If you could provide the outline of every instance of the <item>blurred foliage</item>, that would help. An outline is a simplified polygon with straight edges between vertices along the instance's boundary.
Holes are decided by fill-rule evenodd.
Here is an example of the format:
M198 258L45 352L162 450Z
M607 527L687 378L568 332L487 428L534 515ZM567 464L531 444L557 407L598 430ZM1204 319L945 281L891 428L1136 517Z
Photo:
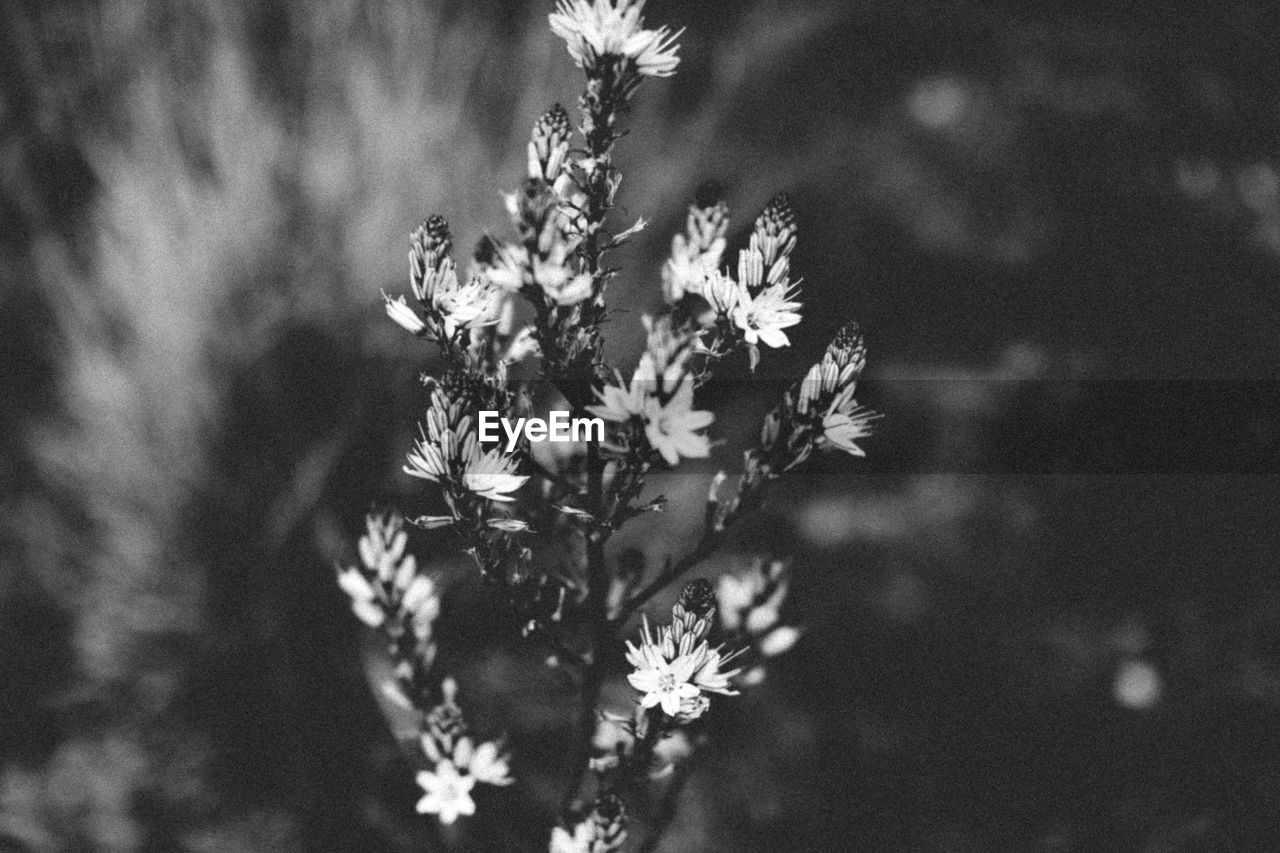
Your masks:
M788 538L800 551L794 607L810 630L769 681L716 719L718 750L693 777L667 850L1273 851L1280 842L1280 591L1276 584L1276 474L1142 472L1130 429L1171 437L1141 404L1063 378L1275 378L1280 234L1278 14L1271 4L934 2L652 3L652 18L686 25L680 75L645 92L621 151L624 208L653 220L623 282L633 312L658 300L657 267L695 185L719 179L741 224L776 189L791 191L802 219L795 267L806 275L808 333L769 370L795 375L847 315L860 319L871 340L873 404L889 414L866 467L836 464L799 482L742 547ZM499 191L520 170L527 127L550 102L574 98L577 80L534 3L8 1L0 10L0 625L0 850L420 850L435 837L413 814L403 761L366 687L357 632L331 576L370 501L405 497L396 462L412 425L418 353L381 320L378 289L402 289L406 232L428 212L446 213L466 246L502 219ZM518 771L553 786L561 725L542 700L506 706L524 668L510 653L468 657L474 699L514 732ZM1046 433L1105 449L1118 473L1040 473ZM718 401L730 456L767 402L749 392ZM534 794L489 830L494 847L551 818ZM1167 443L1169 458L1205 454L1233 441L1205 423ZM654 561L681 543L683 518L656 519L636 536ZM1273 448L1280 430L1274 405L1248 412L1258 442ZM704 490L706 471L661 484L671 498ZM637 324L617 322L618 348L634 346ZM458 582L455 615L480 592ZM466 649L466 619L441 624Z

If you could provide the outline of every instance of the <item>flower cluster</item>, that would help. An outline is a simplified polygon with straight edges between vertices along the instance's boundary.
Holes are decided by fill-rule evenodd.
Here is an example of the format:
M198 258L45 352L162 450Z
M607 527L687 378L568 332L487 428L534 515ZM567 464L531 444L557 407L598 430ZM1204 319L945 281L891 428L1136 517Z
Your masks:
M799 283L790 279L790 256L796 244L796 225L790 202L785 195L775 196L756 219L748 245L738 253L736 273L720 265L724 253L728 211L724 203L706 197L690 207L684 233L674 236L671 254L663 268L664 295L676 316L690 319L699 327L698 352L712 360L740 348L747 350L753 371L760 360L760 344L776 349L791 344L785 330L800 323ZM700 374L699 383L708 377Z
M736 280L724 269L709 276L704 286L704 295L714 311L718 322L743 339L751 354L753 367L758 360L758 344L763 343L772 348L786 347L790 342L784 330L799 323L798 283L790 281L790 255L796 243L796 228L790 203L785 195L774 197L756 220L748 246L739 253Z
M640 437L670 465L675 466L681 458L706 458L711 450L708 437L700 432L714 422L713 412L693 409L694 383L688 371L687 361L691 350L691 339L681 337L673 331L668 317L656 319L645 318L649 343L628 384L618 375L615 384L606 385L596 392L600 402L587 410L608 422L635 426L640 429L625 437L639 441Z
M788 592L790 580L789 566L785 561L757 559L748 571L737 573L727 573L719 577L715 591L722 626L725 631L738 636L748 643L763 660L788 652L801 636L801 629L780 623L780 610ZM743 686L752 686L764 678L764 667L759 663L746 669L738 680Z
M641 14L645 0L559 0L556 11L548 17L552 31L566 41L569 53L577 65L592 76L635 74L658 77L671 75L678 64L676 40L680 34L665 27L654 30L644 29Z
M507 208L522 238L519 243L494 242L487 254L486 276L504 290L540 298L557 307L572 307L592 295L593 278L583 267L575 251L582 237L576 231L576 219L554 190L540 179L531 179L522 193L506 196ZM567 186L566 181L557 179L556 184ZM530 147L538 142L537 133Z
M432 636L432 626L440 611L439 591L434 578L419 571L415 557L406 551L408 537L402 517L396 514L385 516L369 514L366 518L366 531L357 544L361 565L339 570L338 584L351 598L352 610L359 619L372 628L384 630L393 643L406 642L414 648L417 659L429 666L435 652ZM400 673L401 677L409 677L410 673Z
M762 428L760 454L769 461L773 473L794 468L805 461L815 449L834 447L855 456L866 455L855 442L870 435L877 414L858 404L854 396L865 361L865 345L856 324L850 324L840 330L827 349L821 361L811 367L802 381L787 392L781 405L767 416Z
M645 616L638 643L627 642L626 659L634 669L627 680L641 694L640 705L647 709L658 707L669 717L680 723L689 722L703 715L710 706L709 693L736 695L729 682L740 671L724 669L739 653L724 654L722 648L712 648L707 640L714 614L714 598L706 581L695 581L687 585L673 610L673 624L653 632Z
M504 453L498 448L482 449L475 427L475 406L465 392L452 397L442 383L432 383L430 388L431 400L424 423L420 425L419 435L403 469L407 474L440 484L445 499L452 511L452 516L419 518L423 526L438 526L468 517L484 519L483 511L475 498L504 503L514 500L513 495L530 477L516 473L519 458ZM505 529L511 526L505 517L487 518L492 528Z
M476 812L472 792L477 783L503 787L513 783L509 768L509 757L503 753L500 741L488 741L477 744L467 733L466 725L456 701L456 682L447 678L442 685L443 701L428 714L419 742L422 754L431 768L417 773L416 782L424 791L416 806L418 813L437 815L442 824L451 824L460 816L469 816Z
M726 235L728 224L728 208L721 200L711 200L705 205L695 203L689 207L684 233L675 235L672 240L671 254L661 270L665 301L674 304L683 299L686 294L703 295L705 281L717 271L726 247Z
M384 295L388 316L405 329L417 335L427 335L437 340L446 354L465 348L469 341L459 341L461 333L497 324L503 308L503 294L480 270L475 271L461 284L451 253L452 241L447 221L441 216L431 216L411 234L410 265L411 289L423 312L422 318L406 302L403 296L393 299Z
M627 814L622 800L614 794L606 794L597 798L589 815L568 829L557 827L552 829L548 853L610 853L621 849L627 838Z
M874 414L859 405L854 398L857 382L865 365L866 355L864 343L856 325L850 324L840 330L827 349L821 361L811 367L795 395L794 409L797 418L820 418L821 432L817 440L817 447L832 446L856 456L864 456L864 451L854 442L869 435Z
M763 209L735 260L727 262L728 208L710 188L699 191L661 273L665 306L644 321L647 345L628 379L607 362L603 342L609 284L619 270L610 254L646 227L644 218L620 228L612 215L622 178L612 159L620 123L641 80L674 73L677 31L644 28L641 0L559 0L549 22L586 76L577 127L559 104L539 117L529 138L521 185L505 198L514 234L481 239L470 277L458 278L447 222L434 215L412 233L410 259L413 303L386 297L386 313L405 330L436 341L444 362L440 378L423 377L429 405L402 470L437 486L447 513L413 517L411 523L461 541L505 615L490 622L544 647L537 657L578 693L574 745L559 824L550 832L550 853L610 853L627 839L628 805L651 829L641 848L652 849L671 815L688 760L711 734L704 721L714 694L729 695L763 678L763 663L793 647L801 633L779 615L790 581L786 562L760 559L750 571L685 583L665 625L655 626L641 608L723 546L726 529L761 507L770 482L827 446L858 456L874 416L854 400L866 353L856 327L847 327L765 421L758 445L746 451L735 489L718 473L709 490L703 536L689 553L651 573L639 549L610 560L605 544L632 517L666 507L665 497L644 497L650 466L711 456L713 413L695 408L695 394L723 357L745 351L754 371L764 349L790 346L789 330L801 321L799 283L790 276L797 231L790 203L780 194ZM358 618L389 636L395 676L384 680L384 694L413 718L419 810L448 825L476 811L476 788L513 783L501 740L479 741L467 733L453 680L436 673L435 623L441 604L436 584L407 553L403 519L371 517L360 543L361 564L338 574ZM479 413L529 414L549 398L563 401L575 417L594 415L609 423L606 433L538 454L514 443L510 454L478 434ZM536 394L520 384L534 367L517 363L536 352L549 394ZM622 716L607 706L624 679L635 692ZM669 787L661 799L648 786L662 778ZM518 300L529 307L516 329ZM641 613L638 638L628 625Z

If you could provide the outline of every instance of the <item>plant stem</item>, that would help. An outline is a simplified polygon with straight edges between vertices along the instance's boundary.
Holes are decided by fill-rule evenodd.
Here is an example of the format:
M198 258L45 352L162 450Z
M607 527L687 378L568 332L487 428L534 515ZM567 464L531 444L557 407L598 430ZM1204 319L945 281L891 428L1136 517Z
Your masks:
M604 675L602 653L609 629L607 603L609 582L604 550L606 532L597 526L587 533L587 572L588 590L584 608L587 621L590 646L590 662L585 673L581 691L574 756L572 761L570 781L562 802L562 810L568 812L581 785L581 778L589 763L591 744L594 736L596 709ZM598 520L603 514L603 479L604 463L598 442L588 442L588 503L590 511Z
M614 625L622 625L635 611L672 582L712 554L720 544L723 534L713 531L706 531L692 551L676 563L670 564L652 581L624 603L614 621Z

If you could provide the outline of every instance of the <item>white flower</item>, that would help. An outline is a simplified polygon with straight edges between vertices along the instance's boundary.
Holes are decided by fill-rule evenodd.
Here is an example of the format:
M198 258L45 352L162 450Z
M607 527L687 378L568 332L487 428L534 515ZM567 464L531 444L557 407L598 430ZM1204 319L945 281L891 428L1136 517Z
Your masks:
M440 315L446 337L452 338L457 329L488 326L498 323L501 301L501 294L497 287L482 274L477 272L472 274L466 285L460 285L455 277L433 293L433 305Z
M744 292L730 276L718 270L711 273L704 281L701 295L706 299L715 313L720 316L727 318L731 317L739 302L740 294Z
M495 243L493 251L493 257L486 271L487 278L496 285L511 292L519 291L525 281L526 270L529 265L529 256L527 250L521 245L509 243Z
M666 715L673 716L679 713L683 702L699 695L698 687L689 682L700 662L694 655L682 655L668 662L655 647L643 643L637 651L641 662L632 662L638 669L627 678L634 688L642 693L641 705L647 709L660 705Z
M401 600L401 605L404 610L412 615L415 633L420 639L430 635L432 625L439 615L440 609L439 592L433 579L426 575L417 575L404 589Z
M855 456L865 456L865 452L854 443L858 440L872 434L871 423L879 417L873 412L865 408L859 407L847 411L829 410L822 420L823 432L818 445L828 443Z
M789 345L790 341L783 330L799 323L801 318L797 311L801 306L799 302L794 301L795 289L785 283L769 286L752 298L745 283L739 283L736 303L731 311L734 324L743 330L745 339L748 344L754 345L761 341L770 347L777 348Z
M592 853L591 848L595 833L590 821L584 821L575 825L572 832L561 827L554 827L550 838L549 853Z
M420 771L416 777L417 783L425 792L415 807L419 814L436 813L443 824L451 824L461 815L474 815L475 805L470 793L477 780L472 776L460 774L451 760L446 758L438 762L434 771Z
M357 568L351 567L339 572L338 581L339 585L351 598L352 610L361 621L373 628L381 627L387 616L377 601L375 589Z
M672 240L671 254L662 271L664 294L668 302L677 302L687 293L703 295L705 281L714 274L720 263L726 244L725 235L728 223L726 206L720 202L707 207L690 206L684 233L675 235Z
M664 27L654 30L643 29L642 9L645 0L559 0L556 11L548 16L552 31L566 41L569 53L579 67L590 70L599 59L612 56L627 58L634 62L640 74L652 76L670 76L678 64L676 39L681 34Z
M575 273L562 256L563 252L554 249L548 259L533 258L533 277L542 290L559 305L564 306L574 305L590 296L593 290L593 277L587 272Z
M794 626L780 626L775 630L769 633L759 642L759 649L762 656L767 657L773 657L784 653L792 648L799 639L802 633L800 629Z
M498 786L510 785L515 781L510 776L508 756L500 753L498 744L494 742L484 742L477 747L473 745L471 738L464 736L459 739L454 749L453 760L457 766L462 767L477 782Z
M699 716L706 708L705 703L692 701L705 691L732 695L736 692L729 688L729 681L739 670L722 671L720 666L735 657L737 653L724 657L704 640L696 643L688 633L679 644L673 642L671 630L664 627L655 637L649 625L644 617L639 645L627 641L626 660L637 670L627 676L630 684L643 694L639 703L645 708L660 706L667 715L674 717L680 714Z
M687 253L674 246L672 256L665 262L662 272L664 294L668 302L674 303L679 300L686 294L703 295L705 281L713 274L719 259L708 255ZM673 239L678 242L684 240L680 234Z
M659 452L669 465L675 466L681 457L690 458L707 458L710 454L710 441L708 437L697 432L709 426L714 421L714 414L709 411L692 409L693 393L692 383L683 382L674 397L664 406L655 398L649 398L646 414L645 433L650 445Z
M557 103L540 118L534 128L527 149L527 170L529 178L554 183L561 174L569 148L570 122L567 112Z
M424 429L419 426L420 436L415 442L414 448L408 455L409 464L403 467L404 472L412 476L423 478L434 482L438 482L449 475L450 468L448 459L440 446L431 440ZM451 433L447 433L441 438L451 437Z
M407 305L403 295L394 300L383 293L387 315L403 328L416 335L421 334L426 328L425 324L413 309Z
M852 396L852 391L865 365L866 357L865 345L856 324L849 324L841 329L826 350L821 361L810 368L800 385L800 392L795 405L797 412L802 415L808 414L811 409L820 408L830 396L833 400L842 393Z
M403 528L403 518L396 514L386 517L371 514L366 517L366 532L358 542L358 552L365 571L353 566L338 573L338 585L352 598L352 609L359 619L371 627L378 628L393 620L388 630L395 634L401 630L402 620L406 616L411 619L415 637L421 642L429 642L433 624L439 613L439 596L435 581L429 575L419 574L415 557L405 552L408 538Z
M703 410L693 410L693 386L677 365L668 365L661 382L656 375L657 366L651 353L645 352L627 389L609 384L599 391L600 404L587 407L589 412L611 422L624 422L634 418L643 421L646 437L651 447L660 453L668 465L677 465L680 458L706 458L710 453L710 438L697 432L714 422L714 413ZM673 382L677 383L676 390L664 403L657 390Z
M742 650L723 657L718 649L711 649L704 640L691 656L695 657L696 667L691 677L692 684L703 692L713 692L729 695L736 695L737 691L732 690L729 685L730 679L738 673L740 669L722 670L722 666L734 658Z
M748 635L758 636L774 627L779 621L781 608L788 592L789 582L786 562L774 560L765 565L761 560L752 570L742 573L726 573L717 580L716 594L721 622L728 631L736 631L740 626Z
M473 436L469 436L467 446L475 448L467 460L462 479L464 487L480 496L498 502L508 502L515 499L509 494L524 485L530 477L515 474L516 460L512 457L504 454L496 448L481 454Z
M371 514L366 516L366 531L358 543L358 552L364 566L381 581L389 581L398 574L413 575L416 569L416 558L411 554L406 554L408 535L403 529L403 520L397 513L387 517Z

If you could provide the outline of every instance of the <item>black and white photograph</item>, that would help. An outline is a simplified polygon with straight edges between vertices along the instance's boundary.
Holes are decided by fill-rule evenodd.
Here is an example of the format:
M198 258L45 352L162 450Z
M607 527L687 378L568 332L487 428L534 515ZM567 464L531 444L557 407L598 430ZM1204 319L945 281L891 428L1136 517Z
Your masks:
M0 0L0 853L1277 853L1280 849L1280 5L1266 0L701 0Z

